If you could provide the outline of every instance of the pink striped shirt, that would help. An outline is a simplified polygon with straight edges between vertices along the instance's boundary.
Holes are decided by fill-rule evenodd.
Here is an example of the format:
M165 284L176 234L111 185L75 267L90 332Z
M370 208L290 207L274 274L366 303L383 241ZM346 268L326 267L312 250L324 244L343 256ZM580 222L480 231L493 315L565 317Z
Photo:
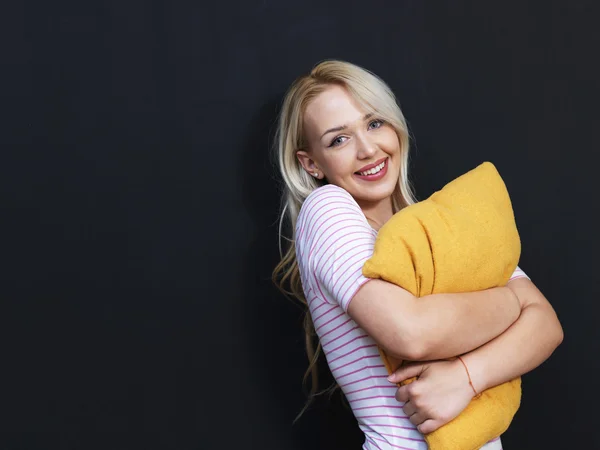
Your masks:
M356 292L368 279L362 275L362 268L366 260L372 256L377 233L369 224L357 203L347 191L335 185L327 185L314 190L303 203L296 226L296 251L303 288L314 324L331 371L349 402L365 438L363 449L368 450L417 449L428 449L424 439L402 410L403 404L394 399L396 387L387 381L387 372L380 357L375 341L354 322L347 313L349 304ZM503 448L498 437L484 446L484 450L497 450ZM518 267L511 279L526 276Z

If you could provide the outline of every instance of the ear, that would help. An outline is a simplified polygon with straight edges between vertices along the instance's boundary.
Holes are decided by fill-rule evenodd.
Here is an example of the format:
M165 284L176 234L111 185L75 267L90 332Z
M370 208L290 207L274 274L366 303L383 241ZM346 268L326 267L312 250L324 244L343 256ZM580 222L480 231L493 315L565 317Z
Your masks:
M320 178L321 174L319 169L314 160L310 157L309 153L303 150L299 150L296 152L296 156L303 168L312 176L316 178ZM317 174L315 177L315 173Z

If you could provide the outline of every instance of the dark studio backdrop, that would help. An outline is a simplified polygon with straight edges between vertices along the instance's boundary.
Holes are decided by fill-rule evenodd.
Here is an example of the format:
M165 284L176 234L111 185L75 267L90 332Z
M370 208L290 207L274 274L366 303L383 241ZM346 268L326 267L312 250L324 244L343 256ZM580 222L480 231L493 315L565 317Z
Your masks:
M399 99L413 135L411 173L420 200L486 159L496 164L510 191L523 246L520 264L555 307L565 330L565 342L544 365L524 377L523 403L503 441L505 449L568 449L579 441L587 448L600 448L595 406L600 398L599 376L598 195L599 8L594 1L499 2L333 1L142 2L116 1L4 2L1 15L2 109L0 160L0 262L0 450L103 449L263 449L320 450L361 448L362 436L339 396L321 399L293 426L292 421L305 402L301 381L306 366L300 310L270 284L270 272L278 260L276 220L279 206L276 172L268 159L275 118L285 90L293 80L323 58L343 58L372 70L389 83ZM325 387L332 379L322 364Z

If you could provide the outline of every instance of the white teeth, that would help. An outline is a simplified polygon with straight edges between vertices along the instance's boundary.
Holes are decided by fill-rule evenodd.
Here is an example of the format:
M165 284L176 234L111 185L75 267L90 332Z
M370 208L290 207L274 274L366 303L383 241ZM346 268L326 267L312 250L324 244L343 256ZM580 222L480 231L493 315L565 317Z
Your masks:
M385 161L383 162L377 166L369 170L363 172L359 172L362 176L372 175L379 172L381 170L382 170L385 165Z

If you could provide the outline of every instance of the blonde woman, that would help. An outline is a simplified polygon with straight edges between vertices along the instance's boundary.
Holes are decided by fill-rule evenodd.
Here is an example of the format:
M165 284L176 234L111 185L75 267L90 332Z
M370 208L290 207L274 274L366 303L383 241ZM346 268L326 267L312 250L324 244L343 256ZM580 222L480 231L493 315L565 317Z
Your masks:
M305 326L307 350L313 375L313 394L316 387L315 361L320 349L324 352L331 372L346 397L365 436L363 449L427 449L423 436L453 419L467 406L474 394L464 367L459 360L442 360L461 354L478 392L512 379L533 369L547 359L562 340L562 328L551 305L521 269L517 269L507 286L465 294L437 294L418 299L399 287L381 280L369 280L362 275L362 266L372 253L378 229L400 209L415 202L408 176L409 139L405 119L390 88L372 72L347 62L331 60L319 63L308 75L298 78L288 90L280 113L276 145L279 168L284 182L282 224L287 222L293 233L288 249L274 272L275 281L307 307ZM377 349L378 344L396 358L422 362L399 369L394 378L389 378ZM398 389L393 382L419 375L416 382ZM499 438L483 446L487 450L502 448ZM313 346L314 333L319 338L319 349L315 352Z

